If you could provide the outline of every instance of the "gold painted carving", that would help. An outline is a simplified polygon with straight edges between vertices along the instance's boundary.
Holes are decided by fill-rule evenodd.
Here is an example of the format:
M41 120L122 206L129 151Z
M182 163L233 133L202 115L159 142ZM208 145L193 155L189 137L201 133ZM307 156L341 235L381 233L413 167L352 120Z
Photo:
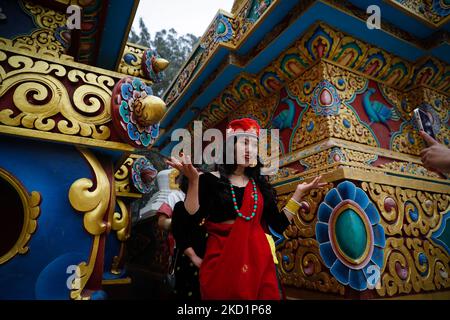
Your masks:
M355 113L348 107L344 104L342 104L338 115L329 117L328 122L330 126L330 133L332 137L345 139L345 140L357 142L365 144L376 147L378 146L374 136L367 126L359 122ZM352 126L349 128L345 127L343 119L347 119Z
M323 118L322 121L316 121L317 117L313 109L314 108L308 108L302 119L300 127L295 131L291 148L291 152L309 145L320 141L326 138L330 137L328 118ZM308 132L307 127L313 122L315 127L313 131Z
M4 96L9 90L13 89L13 106L4 106L0 113L0 124L48 132L56 131L66 135L87 137L106 141L110 136L110 130L105 124L111 121L110 109L111 89L115 82L110 76L98 75L78 70L72 70L68 72L64 66L43 61L35 61L28 57L15 55L8 58L8 64L14 69L8 72L0 65L0 76L3 80L0 90L0 97ZM65 76L71 82L78 85L71 97L65 86L58 78ZM6 60L6 54L0 50L0 60ZM52 119L58 114L62 115L63 119Z
M33 18L34 23L38 26L37 30L33 31L31 35L15 37L12 41L14 45L16 43L35 48L38 53L42 50L48 51L47 50L56 52L61 55L67 51L62 44L55 38L55 33L58 28L65 27L67 18L64 14L55 11L27 1L22 1L24 10L28 12Z
M76 288L72 282L71 299L78 300L86 300L90 297L84 295L83 291L94 269L99 248L100 238L103 233L107 230L107 224L104 220L110 203L111 193L110 183L108 177L101 164L90 150L83 148L79 148L80 152L90 165L95 175L95 188L93 180L86 178L82 178L75 181L71 186L69 190L69 200L72 207L76 210L84 213L83 223L84 227L93 236L93 241L90 258L88 263L83 261L78 266L77 274L79 278L79 282Z
M278 261L281 261L279 266L281 273L281 279L283 284L326 293L335 293L340 295L344 294L345 290L344 286L339 283L335 278L330 275L328 270L324 264L320 255L318 243L315 239L302 239L290 239L285 242L283 246L277 254ZM288 257L287 261L281 258L284 256Z
M124 163L121 166L116 172L114 176L115 180L115 184L116 192L130 192L131 188L130 183L130 173L131 167L134 161L132 157L126 159Z
M285 234L288 238L297 239L295 238L315 237L315 226L317 222L317 217L316 212L318 207L326 193L333 187L329 184L321 189L315 189L302 198L301 206L298 212L298 215L294 217L295 227L293 224L286 229ZM292 197L293 193L288 194L284 195L278 197L278 205L280 210L284 207L288 200Z
M97 236L106 231L107 224L104 220L105 214L109 206L110 198L110 183L107 176L98 159L87 149L80 149L80 151L89 163L93 170L95 175L95 187L93 190L94 183L91 179L85 178L79 179L72 184L69 190L69 200L73 208L76 210L84 213L84 218L83 220L85 229L92 235Z
M416 237L423 236L430 237L432 232L441 224L443 215L450 203L450 196L443 194L420 191L372 183L363 182L361 186L364 191L368 192L372 200L376 205L380 213L381 219L381 223L385 230L386 235L392 236L396 235ZM386 199L394 201L395 205L386 207L385 204ZM416 219L412 218L410 213L415 213Z
M355 96L355 94L363 91L367 84L368 80L362 76L358 74L335 65L325 60L320 62L323 67L325 78L329 81L335 86L338 91L340 99L345 102L349 100ZM338 80L342 79L343 82Z
M434 245L431 241L427 240L407 238L388 238L386 243L385 254L385 261L381 279L381 287L376 289L378 294L383 297L403 294L417 293L423 291L428 291L446 289L450 288L450 279L448 275L450 271L450 260L448 254L439 247ZM422 255L422 263L418 256ZM402 270L399 275L398 270Z
M143 54L145 50L144 48L134 44L127 43L121 59L119 66L117 70L122 73L127 74L132 76L144 78L144 75L141 68L142 58ZM124 60L124 56L127 54L131 54L136 57L136 61L132 61L131 64L127 64Z
M111 228L112 226L112 230L116 231L118 240L122 242L126 241L129 237L129 232L128 227L130 219L129 214L129 213L125 204L122 200L118 199L117 198L117 203L120 209L120 214L119 212L115 212L113 218Z
M440 176L436 173L428 170L420 164L407 162L394 161L389 163L381 165L380 167L382 168L391 170L404 173L408 173L427 177L440 178Z

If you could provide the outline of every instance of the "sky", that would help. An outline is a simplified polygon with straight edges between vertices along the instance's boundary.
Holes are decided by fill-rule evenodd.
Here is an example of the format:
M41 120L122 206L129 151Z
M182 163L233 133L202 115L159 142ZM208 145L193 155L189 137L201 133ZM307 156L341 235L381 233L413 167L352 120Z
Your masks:
M230 13L234 0L140 0L133 24L133 28L136 32L139 30L138 26L139 18L142 17L149 30L152 38L158 30L174 28L180 35L191 33L198 37L202 36L213 19L218 10L222 9Z

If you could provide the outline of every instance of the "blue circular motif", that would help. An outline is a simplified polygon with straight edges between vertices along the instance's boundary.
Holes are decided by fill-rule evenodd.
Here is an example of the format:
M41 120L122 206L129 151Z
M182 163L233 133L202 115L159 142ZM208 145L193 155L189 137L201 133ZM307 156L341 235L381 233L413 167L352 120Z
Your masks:
M436 106L440 107L442 102L441 99L435 99L435 102Z
M346 119L344 117L343 121L343 125L347 128L350 128L351 127L351 123Z
M450 13L450 6L448 0L433 0L432 7L433 11L442 17L447 17Z
M418 257L419 263L421 266L425 266L426 267L424 271L420 272L422 276L425 276L428 272L429 267L428 260L425 254L424 253L420 253Z
M378 211L365 192L350 181L344 181L327 193L323 201L318 208L318 221L316 225L316 238L319 243L320 254L325 264L330 270L331 274L343 285L347 285L356 290L361 291L374 287L380 278L384 260L384 248L386 244L384 228L380 223L380 216ZM341 248L334 242L333 235L333 231L336 226L334 217L349 206L353 212L358 213L359 217L363 220L366 227L370 231L367 245L370 249L361 263L352 265L347 261L342 258Z
M411 145L414 145L415 144L415 140L413 136L409 131L407 135L408 141Z
M216 41L219 42L226 42L230 40L233 36L233 30L232 26L230 22L225 16L221 15L220 14L217 21L216 34Z
M147 193L151 191L151 186L157 174L157 171L148 159L144 157L135 160L132 166L132 178L133 184L138 191L142 193ZM150 171L153 179L152 181L146 181L142 178L142 174L145 171Z
M311 105L316 115L327 116L338 115L341 103L337 90L333 84L326 80L322 80L316 87L313 92L311 100Z
M308 132L311 132L314 128L314 122L312 121L310 121L306 128Z
M128 140L129 139L136 145L140 147L147 147L155 141L159 134L159 123L146 127L140 124L137 118L135 107L135 101L139 99L143 99L148 96L153 94L153 90L138 78L126 77L117 83L114 89L114 95L118 98L112 100L114 114L117 112L118 117L113 117L113 121L118 121L117 126L120 130L121 136L123 131L124 139Z
M417 222L419 217L419 213L418 209L414 203L410 201L406 201L405 204L405 210L410 217L412 221Z
M138 60L136 56L134 54L128 53L126 54L125 54L123 58L125 62L129 65L132 65L132 63L137 61Z
M69 48L70 44L70 31L67 26L61 26L57 28L54 33L55 38L62 44L65 49ZM1 9L0 11L1 13Z

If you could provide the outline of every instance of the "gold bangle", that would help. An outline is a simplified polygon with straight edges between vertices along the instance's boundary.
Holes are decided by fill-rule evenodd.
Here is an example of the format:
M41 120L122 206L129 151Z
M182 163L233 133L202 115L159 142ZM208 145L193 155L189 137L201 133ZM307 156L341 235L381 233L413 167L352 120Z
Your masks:
M299 214L290 211L287 207L285 207L282 209L289 213L293 216L297 216Z
M285 208L288 212L294 215L297 215L300 208L300 203L291 198L286 205Z
M298 205L300 209L301 205L301 204L293 198L290 198L290 201L292 201Z

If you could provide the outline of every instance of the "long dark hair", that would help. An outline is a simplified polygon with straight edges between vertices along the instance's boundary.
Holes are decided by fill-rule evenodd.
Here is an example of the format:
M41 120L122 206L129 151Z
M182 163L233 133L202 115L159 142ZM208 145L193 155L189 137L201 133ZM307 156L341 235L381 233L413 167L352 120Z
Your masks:
M188 189L189 180L184 175L180 173L180 174L177 178L177 182L179 186L179 189L186 194ZM204 173L209 171L199 165L193 164L193 165L200 173Z
M272 186L268 181L268 176L261 174L261 169L263 166L258 156L256 166L252 167L247 167L244 169L244 173L248 178L252 178L256 183L260 190L263 196L265 202L271 202L276 201L277 197L275 189ZM216 167L219 172L220 176L219 182L225 186L227 186L222 189L224 190L223 197L226 201L231 201L231 192L229 186L230 182L229 178L231 174L233 174L237 167L237 164L228 164L224 163L222 164L218 164ZM227 148L224 148L224 154L223 159L225 163ZM227 144L231 147L235 148L236 144L236 139L233 144Z

